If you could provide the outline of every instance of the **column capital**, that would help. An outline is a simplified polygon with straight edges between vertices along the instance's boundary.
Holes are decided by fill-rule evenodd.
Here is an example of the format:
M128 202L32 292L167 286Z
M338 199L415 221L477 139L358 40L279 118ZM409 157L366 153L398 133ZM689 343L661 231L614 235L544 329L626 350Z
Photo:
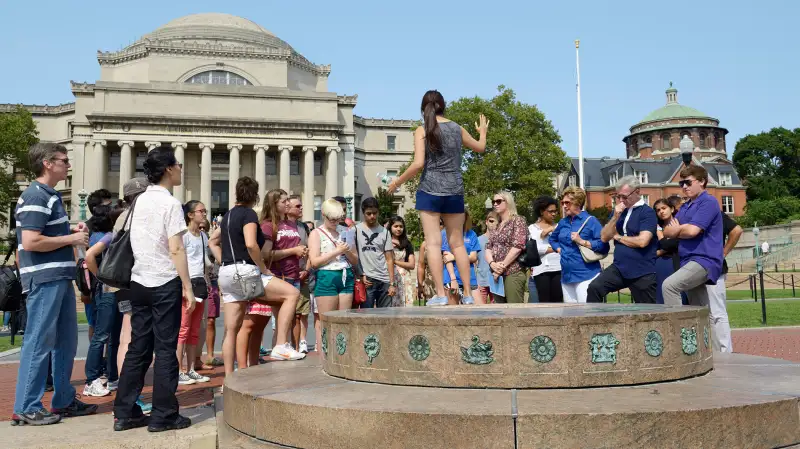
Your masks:
M92 144L96 145L98 144L103 146L107 146L107 142L106 140L102 140L92 139L91 142Z
M313 152L317 150L317 147L315 146L303 146L302 150L303 152L307 152L309 151Z
M204 149L207 148L211 150L212 150L215 148L215 144L214 143L210 143L204 142L198 144L200 149Z
M253 147L255 151L264 150L264 151L268 151L269 149L269 145L267 144L255 144Z
M135 144L135 142L131 140L127 141L125 140L121 140L117 142L120 147L125 146L123 145L128 145L129 147L133 147Z
M326 154L329 153L334 152L338 153L341 152L341 148L339 147L326 147Z
M186 149L188 145L186 142L174 142L170 145L174 148L180 147L184 149Z
M147 141L146 140L145 145L148 149L148 151L151 151L160 146L161 146L161 142L151 141Z
M232 151L235 150L239 151L240 150L244 147L242 146L244 145L240 144L232 143L234 144L229 144L227 145L227 149Z
M278 148L279 151L291 151L293 148L293 146L289 145L280 145Z

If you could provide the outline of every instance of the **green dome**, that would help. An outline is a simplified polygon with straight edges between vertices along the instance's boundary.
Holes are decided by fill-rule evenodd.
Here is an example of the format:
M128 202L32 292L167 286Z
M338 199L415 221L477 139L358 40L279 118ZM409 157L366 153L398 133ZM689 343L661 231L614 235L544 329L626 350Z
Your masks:
M714 119L694 108L679 104L677 100L677 95L678 91L674 88L670 81L670 87L666 90L667 104L660 108L655 110L642 119L638 124L655 121L671 119L692 118Z

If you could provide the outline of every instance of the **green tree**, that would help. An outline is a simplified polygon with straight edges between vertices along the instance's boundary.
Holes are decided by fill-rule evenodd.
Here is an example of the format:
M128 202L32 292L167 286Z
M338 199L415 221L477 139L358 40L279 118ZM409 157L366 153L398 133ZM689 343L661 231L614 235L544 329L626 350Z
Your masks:
M800 128L790 130L779 127L754 135L747 135L737 143L732 159L739 176L746 184L748 201L761 200L771 200L779 197L800 195Z
M377 195L375 197L378 202L379 206L379 223L383 224L387 220L394 215L394 199L393 195L389 194L387 190L379 186Z
M30 180L32 176L29 166L28 157L29 147L38 141L36 125L30 113L19 105L15 110L7 113L0 113L0 173L0 224L6 224L12 212L11 208L18 198L20 191L17 181L18 175Z
M414 246L415 249L419 249L421 243L424 239L424 237L421 225L419 214L415 209L410 209L405 213L404 218L407 236Z
M597 218L600 223L604 225L607 223L612 210L608 205L604 205L599 207L588 210L589 214Z
M800 198L789 196L785 196L767 200L760 199L748 201L745 210L745 215L737 218L738 223L743 227L753 227L756 223L760 226L766 226L785 223L800 219Z

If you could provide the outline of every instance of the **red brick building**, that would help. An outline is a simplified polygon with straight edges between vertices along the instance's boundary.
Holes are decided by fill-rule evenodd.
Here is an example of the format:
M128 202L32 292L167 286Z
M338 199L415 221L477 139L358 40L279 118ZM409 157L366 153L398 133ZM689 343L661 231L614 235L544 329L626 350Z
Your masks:
M678 183L680 170L683 166L679 144L683 138L690 140L694 146L693 163L705 167L709 173L708 191L718 199L724 212L736 216L743 215L746 201L745 190L727 154L725 135L729 132L718 125L720 120L706 115L695 109L678 103L677 90L671 85L666 91L667 104L649 114L642 120L630 128L630 134L622 139L626 146L626 159L606 158L584 158L584 180L587 193L587 210L604 206L614 207L612 196L617 180L628 175L635 175L642 183L641 192L651 206L657 199L682 193ZM570 172L559 177L559 189L570 185L578 185L578 159L574 158Z

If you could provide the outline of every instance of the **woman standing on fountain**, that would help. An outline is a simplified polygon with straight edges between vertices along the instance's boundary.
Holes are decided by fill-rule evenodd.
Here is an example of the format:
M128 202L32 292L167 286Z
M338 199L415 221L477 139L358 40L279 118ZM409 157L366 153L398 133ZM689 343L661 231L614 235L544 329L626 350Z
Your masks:
M428 305L447 305L443 277L443 266L441 250L441 237L438 227L439 218L443 220L451 250L455 257L459 273L465 282L463 304L474 303L470 287L470 264L463 242L463 228L465 217L463 180L461 171L462 159L462 144L475 152L485 152L487 131L489 123L483 114L475 125L480 138L476 141L465 129L444 117L446 103L439 91L432 90L425 93L421 106L425 125L416 129L414 135L415 149L414 160L404 173L390 183L388 191L393 194L402 184L423 170L416 198L416 207L419 212L428 251L428 260L436 288L436 296L428 301Z

